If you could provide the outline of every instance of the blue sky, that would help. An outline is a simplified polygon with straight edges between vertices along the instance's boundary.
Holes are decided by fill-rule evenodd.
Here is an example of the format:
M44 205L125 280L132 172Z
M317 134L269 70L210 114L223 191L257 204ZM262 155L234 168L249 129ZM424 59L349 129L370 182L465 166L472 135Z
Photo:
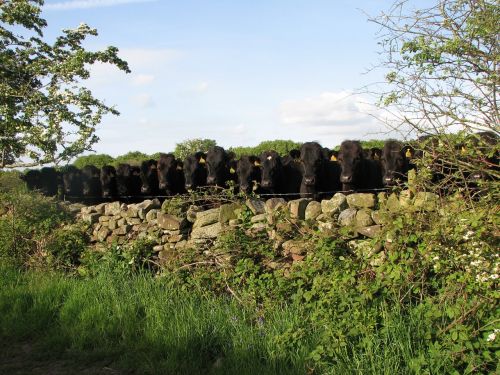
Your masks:
M379 27L368 22L365 12L374 15L390 7L392 0L255 0L251 1L209 0L158 1L136 0L104 0L60 1L54 0L45 2L43 16L49 23L45 36L52 39L65 28L73 28L84 22L97 29L100 36L88 40L86 46L91 49L99 49L109 45L118 46L121 56L129 62L132 74L125 74L107 65L94 66L92 78L85 84L100 98L117 107L122 116L106 116L96 132L101 139L94 147L95 151L118 155L134 150L150 153L172 151L177 143L190 138L211 138L224 147L255 145L264 140L289 139L300 141L317 140L325 146L333 146L345 139L386 138L385 126L373 118L374 109L367 104L368 98L353 94L362 87L381 79L383 71L365 72L379 60L376 33Z

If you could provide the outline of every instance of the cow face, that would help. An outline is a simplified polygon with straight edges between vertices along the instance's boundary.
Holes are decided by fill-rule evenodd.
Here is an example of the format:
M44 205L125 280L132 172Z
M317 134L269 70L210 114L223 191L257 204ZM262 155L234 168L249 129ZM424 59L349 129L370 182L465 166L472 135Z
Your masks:
M185 180L185 189L190 190L195 189L206 184L207 176L206 160L207 156L204 152L198 152L193 155L188 156L184 161L183 165L183 169Z
M401 143L397 141L390 140L385 142L381 157L382 175L382 182L384 186L393 186L399 181L406 180L406 175L408 171L408 158L406 157L407 147L403 147Z
M262 188L270 190L274 190L278 184L278 181L281 177L283 170L282 161L280 156L277 152L273 151L267 151L262 153L260 157L261 171L261 184Z
M303 144L301 148L300 159L303 169L303 176L302 183L306 186L312 187L316 185L323 171L325 159L324 151L318 143L314 142L308 142Z
M105 198L112 197L117 195L116 184L116 171L114 167L109 165L101 167L100 177L102 192L102 196Z
M40 172L39 170L31 169L33 170L28 170L23 176L22 174L22 179L25 181L27 186L29 190L37 190L41 188L41 177Z
M77 168L71 165L64 168L63 175L63 185L64 193L70 196L79 196L82 194L82 190L81 171Z
M178 174L178 168L182 169L181 165L177 161L173 154L161 154L158 162L157 169L159 185L159 189L164 190L170 190L174 185L176 181Z
M257 188L257 184L260 183L261 177L261 167L259 158L255 156L243 156L238 160L236 169L237 175L240 191L246 194L250 194L253 190Z
M93 165L88 165L82 168L82 180L83 196L101 196L100 170Z
M377 147L373 147L372 149L371 147L369 154L369 158L372 160L378 161L381 159L383 150Z
M151 159L142 162L140 168L141 190L141 194L156 194L158 191L158 181L157 164L156 160Z
M234 174L236 171L229 166L230 158L229 156L223 148L218 146L214 146L207 153L206 165L207 167L207 184L210 185L225 186L226 181L230 179L230 174Z
M364 155L362 147L359 141L348 141L350 140L342 142L338 156L338 161L340 165L341 169L341 173L340 180L346 189L350 184L355 184L364 159Z

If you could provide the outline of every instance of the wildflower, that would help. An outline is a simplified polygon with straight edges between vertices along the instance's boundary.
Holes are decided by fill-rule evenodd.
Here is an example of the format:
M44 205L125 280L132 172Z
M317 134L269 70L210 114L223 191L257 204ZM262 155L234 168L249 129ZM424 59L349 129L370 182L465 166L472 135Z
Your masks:
M500 329L494 329L494 331L488 335L487 339L486 340L486 341L491 342L496 340L496 335L499 331L500 333Z

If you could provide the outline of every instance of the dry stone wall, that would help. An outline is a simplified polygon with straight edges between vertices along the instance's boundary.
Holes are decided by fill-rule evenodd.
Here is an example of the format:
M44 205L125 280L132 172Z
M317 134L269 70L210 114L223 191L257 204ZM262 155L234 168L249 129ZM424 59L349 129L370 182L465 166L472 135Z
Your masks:
M103 203L98 205L79 207L78 218L89 225L92 242L97 246L114 243L121 244L137 239L146 239L156 244L153 249L157 253L160 260L166 259L177 251L189 248L211 247L222 232L238 227L245 228L247 236L264 235L268 236L274 248L293 261L301 261L307 254L307 244L300 235L300 227L305 225L326 235L337 233L336 228L345 227L350 234L349 246L356 252L371 256L379 252L381 247L373 246L371 239L379 235L391 212L397 212L402 208L420 210L436 210L438 195L421 191L414 195L408 190L397 195L382 193L377 194L359 193L347 195L338 192L330 199L319 202L304 198L288 201L281 198L271 198L266 201L254 198L239 202L226 203L207 209L194 205L173 208L172 202L167 200L162 205L158 199L148 200L135 204L127 204L119 202Z

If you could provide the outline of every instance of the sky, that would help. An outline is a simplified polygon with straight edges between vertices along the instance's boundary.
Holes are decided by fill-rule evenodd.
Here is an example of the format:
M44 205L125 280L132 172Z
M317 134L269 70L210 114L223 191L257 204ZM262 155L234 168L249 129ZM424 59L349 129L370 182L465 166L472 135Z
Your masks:
M373 99L359 94L362 88L381 80L384 72L370 70L380 59L377 38L378 26L368 21L368 15L377 15L389 9L393 0L254 0L250 1L214 0L89 0L72 1L46 0L42 15L49 23L44 35L50 39L60 34L62 29L75 28L82 22L98 30L99 35L85 42L86 49L97 50L112 45L119 48L119 56L128 61L132 73L126 74L107 64L92 66L92 77L84 84L99 98L118 109L120 116L106 115L96 131L101 140L92 147L97 152L116 156L135 150L148 153L173 151L177 143L194 138L214 139L223 147L256 145L264 140L289 139L300 142L317 141L330 148L347 139L388 138L387 129L377 118L377 111L370 103Z

